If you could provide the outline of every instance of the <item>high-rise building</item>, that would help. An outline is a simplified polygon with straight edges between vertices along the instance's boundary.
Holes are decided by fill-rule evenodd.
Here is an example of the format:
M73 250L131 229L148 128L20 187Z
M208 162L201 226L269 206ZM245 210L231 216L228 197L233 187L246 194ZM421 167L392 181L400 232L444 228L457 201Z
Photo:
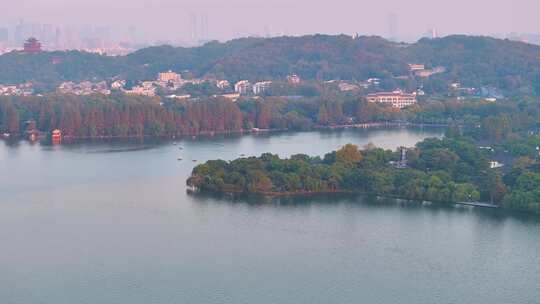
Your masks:
M24 21L21 20L15 27L14 36L14 41L16 44L20 44L23 43L25 35L27 38L25 31L25 26Z
M438 38L438 33L436 28L432 28L428 30L424 35L425 38L428 38L433 39Z
M0 28L0 43L7 43L9 39L9 30L6 28Z
M388 21L387 19L388 25L388 37L390 40L397 41L398 39L398 16L394 13L390 13L388 16Z
M199 38L198 25L197 19L197 15L195 14L191 14L190 17L190 24L191 38L192 42L198 42Z
M50 45L51 44L54 42L54 38L55 34L53 25L51 24L44 24L42 28L42 35L38 37L45 43Z
M201 31L200 40L204 41L208 40L208 16L205 14L201 14L200 17L200 27Z
M198 44L206 42L210 39L209 30L209 19L207 14L203 13L200 14L196 13L190 13L190 23L189 25L190 29L190 33L191 43Z
M30 25L30 29L31 31L29 36L34 37L36 37L40 39L43 39L43 29L41 24L37 23L34 23Z

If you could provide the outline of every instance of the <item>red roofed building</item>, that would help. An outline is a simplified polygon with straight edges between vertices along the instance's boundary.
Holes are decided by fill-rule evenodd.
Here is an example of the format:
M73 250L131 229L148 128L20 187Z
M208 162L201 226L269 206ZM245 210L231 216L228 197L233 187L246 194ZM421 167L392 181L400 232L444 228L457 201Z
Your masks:
M33 38L29 38L24 44L24 52L29 53L38 53L42 52L42 46L40 42L35 38L31 37Z
M60 143L62 139L62 134L60 130L58 129L54 129L51 134L51 138L53 143Z

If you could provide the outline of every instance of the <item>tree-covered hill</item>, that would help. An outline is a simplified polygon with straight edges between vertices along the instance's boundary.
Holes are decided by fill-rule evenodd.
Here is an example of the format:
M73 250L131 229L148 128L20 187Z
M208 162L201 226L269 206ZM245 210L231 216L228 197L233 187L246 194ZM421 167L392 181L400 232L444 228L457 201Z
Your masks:
M22 83L30 81L41 83L56 83L69 80L76 81L99 79L103 79L122 72L127 68L123 63L116 58L75 51L67 52L45 52L37 54L26 54L22 52L12 52L0 56L0 83Z
M446 73L438 74L420 82L435 92L446 89L451 82L459 82L468 87L495 86L507 92L529 94L540 91L540 47L520 42L485 37L463 36L452 36L436 39L423 39L413 44L394 43L379 37L361 37L354 39L349 36L312 35L299 37L253 38L236 39L225 43L212 42L200 47L188 48L165 46L146 48L125 56L109 57L75 51L65 52L46 52L39 54L28 54L13 52L0 56L0 83L19 83L31 81L54 84L64 81L99 80L120 76L133 80L153 79L158 72L166 70L183 71L189 70L195 77L213 76L234 81L242 79L257 80L282 78L291 73L295 73L306 79L328 80L332 79L361 80L372 77L381 78L386 89L401 85L394 77L409 75L407 63L422 63L429 67L441 66L447 69Z
M513 41L497 39L488 37L477 37L460 35L437 39L423 39L405 49L406 56L409 60L424 63L429 66L442 66L448 69L448 73L442 74L440 79L459 81L466 86L478 87L485 85L492 85L507 91L512 91L524 89L528 86L540 92L540 46Z

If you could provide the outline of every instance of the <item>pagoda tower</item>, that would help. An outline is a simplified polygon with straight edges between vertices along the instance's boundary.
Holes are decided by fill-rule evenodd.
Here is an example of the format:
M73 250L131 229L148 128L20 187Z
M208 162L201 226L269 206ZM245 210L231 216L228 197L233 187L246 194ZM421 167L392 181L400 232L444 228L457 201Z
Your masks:
M31 53L33 54L42 52L42 46L41 44L36 38L32 37L33 38L29 38L24 44L24 52L27 53Z

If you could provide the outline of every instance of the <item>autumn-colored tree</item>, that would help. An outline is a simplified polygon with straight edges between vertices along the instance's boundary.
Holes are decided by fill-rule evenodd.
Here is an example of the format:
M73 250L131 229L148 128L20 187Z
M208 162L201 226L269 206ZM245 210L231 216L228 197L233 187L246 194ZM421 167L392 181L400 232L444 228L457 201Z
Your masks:
M257 127L262 129L266 129L270 127L270 124L272 112L271 106L267 103L263 102L258 102L257 105L257 121L256 125Z
M317 118L317 123L320 125L327 125L329 122L329 115L326 105L322 104L319 108L319 110Z
M352 144L348 144L339 149L336 153L336 160L339 162L352 166L356 165L361 162L362 158L362 154L359 149L358 146Z

